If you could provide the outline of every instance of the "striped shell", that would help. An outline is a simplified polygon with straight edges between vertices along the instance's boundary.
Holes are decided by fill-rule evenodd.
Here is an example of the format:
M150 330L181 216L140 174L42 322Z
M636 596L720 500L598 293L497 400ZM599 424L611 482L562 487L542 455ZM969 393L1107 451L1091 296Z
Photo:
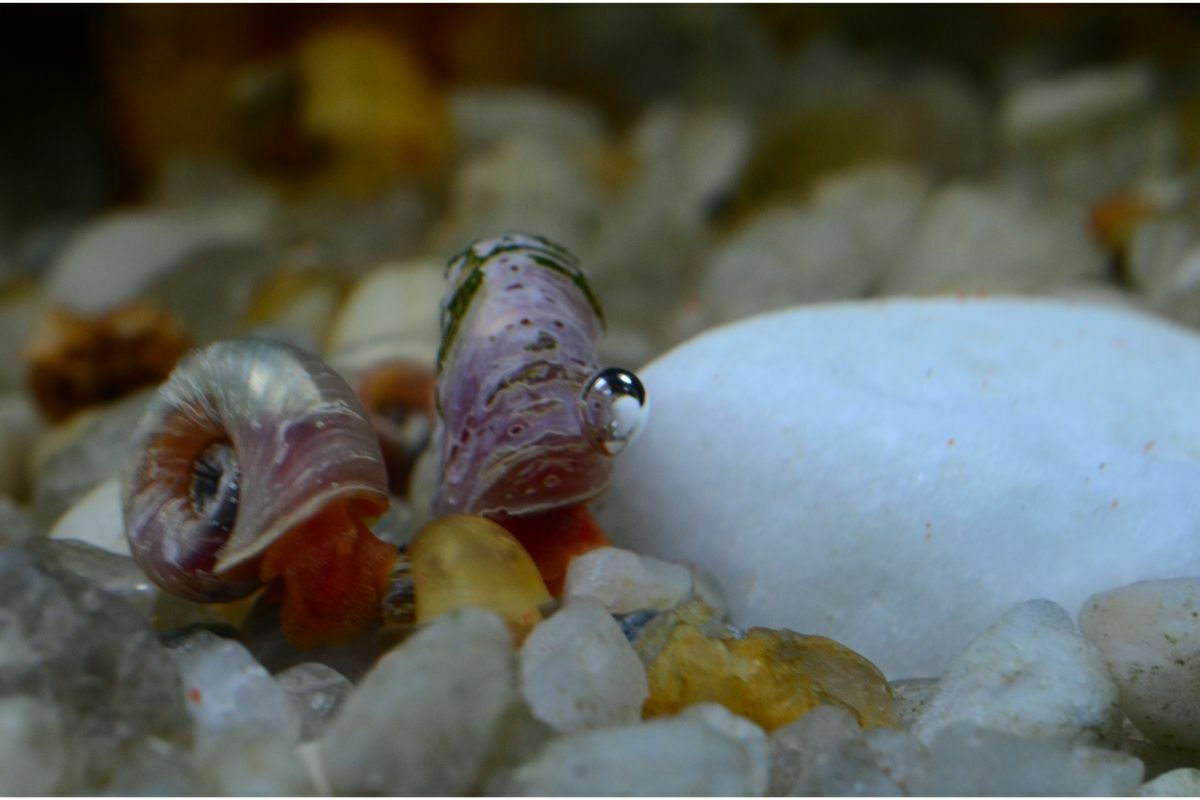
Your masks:
M574 257L561 247L539 237L510 235L475 243L447 265L449 284L442 311L442 345L439 353L437 398L440 421L441 478L434 504L437 514L522 515L584 501L599 493L609 482L612 458L587 435L587 423L604 427L608 419L595 419L582 400L587 385L600 366L595 344L603 329L603 313Z
M348 500L370 512L379 513L387 506L386 477L378 442L359 400L336 372L316 358L292 346L266 340L246 339L216 343L183 359L159 391L135 431L131 458L122 475L122 495L126 532L134 558L153 581L169 592L200 601L228 600L251 593L258 585L256 576L238 568L252 563L274 542L335 500ZM217 488L212 505L197 502L197 481L206 476Z

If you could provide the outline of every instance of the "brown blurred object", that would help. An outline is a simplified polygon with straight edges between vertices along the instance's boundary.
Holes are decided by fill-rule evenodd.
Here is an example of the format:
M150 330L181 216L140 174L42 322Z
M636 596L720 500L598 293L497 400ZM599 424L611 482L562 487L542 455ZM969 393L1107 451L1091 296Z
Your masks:
M374 191L396 177L427 177L438 173L450 155L452 132L445 94L429 79L418 57L391 36L365 28L339 27L317 32L300 43L295 55L302 88L301 129L307 136L329 147L334 163L330 180L352 195Z
M1099 243L1107 249L1119 254L1123 253L1136 227L1142 222L1162 212L1162 205L1153 198L1136 190L1127 190L1110 195L1097 202L1090 210L1090 226L1093 235Z
M137 197L151 185L167 161L177 155L229 155L290 184L312 177L361 192L394 179L425 178L441 168L452 144L444 94L450 84L522 82L530 77L530 10L518 7L483 5L401 6L315 5L237 6L139 5L106 8L97 27L111 121L124 162L128 193Z
M388 361L371 368L358 377L356 390L369 415L379 441L388 473L389 489L397 496L406 497L414 466L431 439L435 423L435 373L427 365L400 361Z
M27 385L43 415L53 421L61 420L86 407L120 398L140 388L156 385L166 378L191 343L178 317L144 300L115 309L98 317L86 317L58 307L46 312L31 335L25 353Z

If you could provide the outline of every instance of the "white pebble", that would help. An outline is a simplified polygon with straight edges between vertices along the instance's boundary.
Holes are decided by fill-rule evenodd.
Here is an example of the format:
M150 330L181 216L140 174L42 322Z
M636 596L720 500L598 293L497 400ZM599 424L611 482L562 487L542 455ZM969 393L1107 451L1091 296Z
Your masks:
M1116 796L1136 794L1145 768L1139 760L1124 753L1051 739L1022 737L975 727L965 723L943 728L929 746L931 757L930 768L915 776L909 790L911 794L931 796L1083 796L1088 795Z
M492 613L471 609L443 616L380 659L349 696L320 741L321 762L335 794L452 795L467 792L476 781L494 744L494 735L506 712L519 700L511 636L501 619Z
M299 739L300 720L287 695L260 663L238 642L203 631L190 636L170 649L181 676L186 706L193 719L197 738L202 741L211 737L219 737L234 729L257 726L279 734L293 743Z
M67 747L67 734L57 706L27 696L14 695L0 698L0 795L50 795L64 792L69 768L69 753Z
M102 483L82 497L56 521L50 530L49 537L53 539L65 539L81 541L109 552L129 557L131 554L125 532L119 480L112 479Z
M598 600L613 614L623 614L646 608L664 610L672 608L684 600L692 590L693 582L691 573L687 567L616 547L601 547L588 552L571 561L566 575L563 595L570 601L577 597L590 597Z
M1162 774L1142 785L1140 795L1144 797L1193 797L1200 796L1200 769L1188 767L1172 770Z
M960 183L950 185L937 192L930 200L896 267L885 275L882 289L885 294L930 294L957 291L1038 292L1102 274L1106 260L1101 250L1090 238L1076 209L1035 202L1030 198L1001 188Z
M1160 745L1200 750L1200 699L1195 691L1200 684L1200 659L1195 658L1200 649L1200 577L1139 582L1095 595L1085 603L1080 613L1080 626L1084 635L1096 644L1120 688L1122 709L1141 733Z
M516 770L504 793L522 796L570 795L639 796L659 795L682 796L733 796L762 795L767 788L768 750L765 733L745 720L745 726L735 726L723 718L733 716L721 706L708 711L695 706L676 717L641 724L568 734L550 743L539 755Z
M1122 720L1117 706L1118 692L1095 647L1077 634L1066 610L1048 600L1033 600L1016 606L970 643L962 655L951 664L912 730L922 740L930 742L940 730L954 723L966 722L1016 735L1047 737L1072 740L1080 736L1115 740Z
M650 692L643 665L611 614L599 603L589 598L578 598L533 630L520 651L520 680L521 694L537 718L563 732L634 722L640 720L642 704Z

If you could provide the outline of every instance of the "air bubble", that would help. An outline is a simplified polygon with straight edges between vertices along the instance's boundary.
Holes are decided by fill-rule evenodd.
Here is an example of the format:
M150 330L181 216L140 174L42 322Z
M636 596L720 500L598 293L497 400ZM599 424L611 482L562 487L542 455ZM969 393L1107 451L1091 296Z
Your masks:
M648 416L648 399L643 385L634 373L624 369L612 367L599 371L588 381L582 396L581 412L585 431L592 443L609 455L615 455L637 437L643 427Z

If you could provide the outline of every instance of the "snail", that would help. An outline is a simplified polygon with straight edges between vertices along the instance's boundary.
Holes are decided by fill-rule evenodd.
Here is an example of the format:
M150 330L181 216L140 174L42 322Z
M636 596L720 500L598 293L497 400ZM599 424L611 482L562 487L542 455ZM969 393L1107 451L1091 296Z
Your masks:
M549 583L558 569L537 555L546 548L537 536L551 535L561 541L551 549L560 557L564 538L608 543L581 505L601 492L610 480L614 456L638 433L647 416L646 392L636 375L622 368L601 367L596 345L604 327L604 314L576 259L564 248L538 236L509 235L475 242L447 265L448 288L442 306L442 339L437 361L438 446L442 468L433 507L436 515L471 514L491 517L513 532L537 559Z
M183 359L160 388L134 432L130 459L122 472L122 500L126 532L133 557L153 582L171 594L202 602L227 601L247 596L268 583L281 598L280 622L286 636L297 645L308 646L347 639L364 629L378 610L396 550L375 538L363 521L387 509L386 474L377 439L359 400L340 376L320 360L293 346L260 338L218 342Z

